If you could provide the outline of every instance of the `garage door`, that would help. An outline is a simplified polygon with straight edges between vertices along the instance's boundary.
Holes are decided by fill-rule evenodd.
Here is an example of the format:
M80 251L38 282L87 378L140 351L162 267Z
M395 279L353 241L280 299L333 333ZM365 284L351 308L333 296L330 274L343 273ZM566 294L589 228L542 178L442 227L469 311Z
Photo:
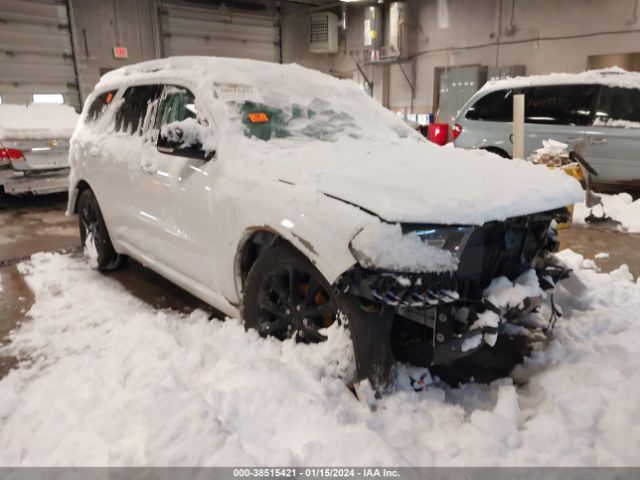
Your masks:
M280 60L279 43L279 32L277 16L272 14L232 13L226 10L212 8L165 4L160 8L164 56L181 55L205 55L246 58L275 62Z
M33 94L63 94L65 103L76 106L80 105L70 32L68 13L66 2L53 0L0 0L0 94L3 103L31 103Z

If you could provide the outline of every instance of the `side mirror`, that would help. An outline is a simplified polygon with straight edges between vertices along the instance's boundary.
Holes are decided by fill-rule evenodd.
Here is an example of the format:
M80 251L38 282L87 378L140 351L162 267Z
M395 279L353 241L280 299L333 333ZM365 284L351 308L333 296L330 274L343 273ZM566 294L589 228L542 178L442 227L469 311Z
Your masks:
M156 146L159 152L169 155L185 157L208 161L215 157L215 150L205 148L211 136L211 132L195 120L190 118L179 122L173 122L162 127L158 135Z

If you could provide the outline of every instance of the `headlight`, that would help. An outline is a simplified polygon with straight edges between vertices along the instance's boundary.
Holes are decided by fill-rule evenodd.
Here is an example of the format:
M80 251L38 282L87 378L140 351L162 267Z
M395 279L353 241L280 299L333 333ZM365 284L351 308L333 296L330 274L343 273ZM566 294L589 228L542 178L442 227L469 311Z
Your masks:
M421 226L403 225L403 233L408 233L412 231L427 244L448 250L458 258L475 227L463 226Z
M451 272L457 269L459 254L472 230L472 227L458 227L418 228L408 225L390 224L382 223L367 226L352 239L349 246L355 258L363 267L387 269L394 271L421 272Z

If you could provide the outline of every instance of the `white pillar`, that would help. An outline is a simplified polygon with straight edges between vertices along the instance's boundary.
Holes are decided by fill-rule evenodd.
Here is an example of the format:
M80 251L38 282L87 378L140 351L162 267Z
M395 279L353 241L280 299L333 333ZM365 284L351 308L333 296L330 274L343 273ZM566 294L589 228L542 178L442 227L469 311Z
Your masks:
M515 158L524 159L525 152L524 147L524 94L513 95L513 133L512 137L513 147L513 153L512 157Z

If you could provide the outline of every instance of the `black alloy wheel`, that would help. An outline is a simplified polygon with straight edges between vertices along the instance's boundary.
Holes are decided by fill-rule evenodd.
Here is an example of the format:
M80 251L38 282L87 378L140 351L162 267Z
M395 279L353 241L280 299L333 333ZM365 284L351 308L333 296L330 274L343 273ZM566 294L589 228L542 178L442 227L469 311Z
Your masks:
M305 258L293 248L287 245L276 245L268 250L256 260L248 276L245 286L245 302L244 315L246 328L255 328L261 336L273 336L279 339L295 338L299 342L314 343L323 341L327 339L319 330L330 326L337 320L338 308L331 292L331 288L318 270Z

